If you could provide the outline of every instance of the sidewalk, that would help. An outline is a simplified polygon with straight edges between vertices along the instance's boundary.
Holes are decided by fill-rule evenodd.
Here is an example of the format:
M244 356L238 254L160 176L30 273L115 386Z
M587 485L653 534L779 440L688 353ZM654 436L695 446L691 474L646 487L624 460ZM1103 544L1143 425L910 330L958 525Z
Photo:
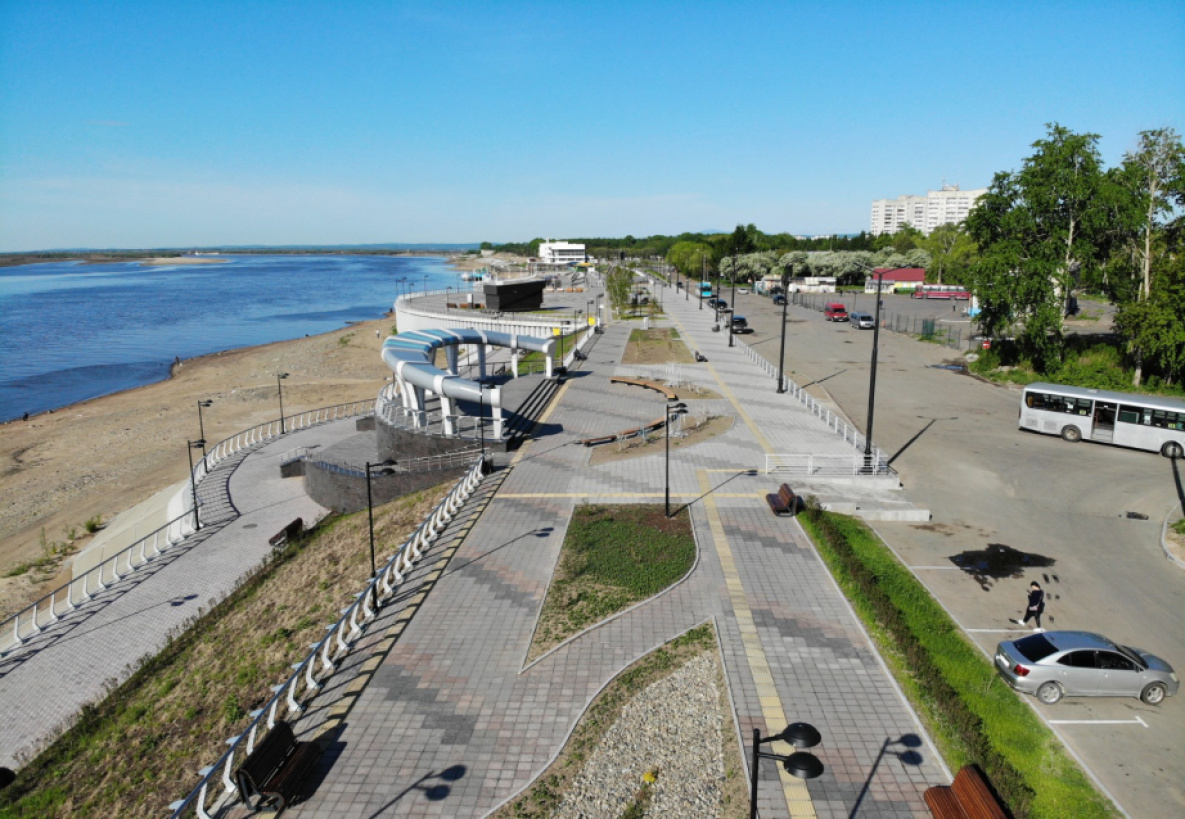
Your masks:
M753 727L775 733L791 721L805 720L819 727L824 741L816 750L828 773L807 785L763 763L759 801L762 817L848 817L858 804L860 817L929 816L921 797L926 786L950 781L928 741L916 765L891 752L894 740L923 732L795 520L774 518L762 500L770 479L746 474L772 446L836 446L809 413L793 413L758 394L766 375L739 350L728 353L687 325L689 336L711 360L711 383L740 417L733 429L717 438L671 454L672 494L690 507L700 561L685 580L658 596L578 636L527 667L523 665L536 620L573 509L578 502L662 502L664 461L662 454L588 467L589 452L577 439L614 432L662 414L662 398L641 389L608 384L621 358L631 327L623 323L608 327L582 369L567 380L548 419L551 433L526 445L417 615L382 662L347 719L335 751L322 760L318 787L307 801L290 810L294 816L483 816L527 787L557 754L590 699L630 662L709 618L717 625L742 748L748 747ZM464 773L450 782L446 799L430 791L450 769Z

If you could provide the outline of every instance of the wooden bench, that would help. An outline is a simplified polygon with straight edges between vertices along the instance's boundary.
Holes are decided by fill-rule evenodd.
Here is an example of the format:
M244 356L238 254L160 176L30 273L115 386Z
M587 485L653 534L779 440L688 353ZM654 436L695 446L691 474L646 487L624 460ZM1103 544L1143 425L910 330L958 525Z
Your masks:
M286 544L290 540L302 534L304 530L302 518L296 518L269 539L269 544L274 547L280 547Z
M766 495L767 502L775 515L788 514L792 516L796 514L798 503L798 497L788 485L784 483L779 487L778 493L770 493Z
M674 390L663 387L656 384L638 379L632 379L621 377L611 377L610 383L636 386L657 391L663 393L668 400L677 400L678 397Z
M951 786L937 786L927 789L924 794L925 801L935 819L1008 819L1008 814L992 791L987 781L977 767L965 766L957 774Z
M306 774L316 760L318 749L314 742L298 742L289 723L279 720L271 730L237 769L234 778L242 801L254 811L265 805L274 806L278 812L282 811L299 791Z

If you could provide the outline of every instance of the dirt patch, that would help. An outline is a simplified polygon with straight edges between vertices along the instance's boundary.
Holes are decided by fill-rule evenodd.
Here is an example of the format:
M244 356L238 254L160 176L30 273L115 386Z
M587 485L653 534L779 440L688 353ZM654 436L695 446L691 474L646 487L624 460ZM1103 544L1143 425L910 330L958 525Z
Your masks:
M647 330L632 330L629 341L622 358L622 364L695 363L693 356L674 328L654 328Z
M1185 562L1185 518L1170 523L1166 531L1166 541L1168 552L1179 561Z
M664 432L660 430L649 434L646 438L638 436L619 442L602 444L595 447L589 462L593 465L663 453L666 445ZM709 416L692 427L690 421L684 426L685 436L681 438L671 438L670 445L672 451L681 450L716 437L728 431L736 423L732 416Z
M214 404L202 412L206 437L211 443L279 416L275 373L290 372L283 391L285 414L363 399L373 399L390 373L380 359L381 346L394 324L390 318L352 325L327 334L210 355L182 362L169 380L84 402L0 426L0 574L43 555L42 541L63 541L68 530L99 514L106 521L165 487L183 480L187 471L186 440L199 438L196 401L213 398ZM0 582L0 612L10 613L50 590L24 576Z
M680 400L706 400L723 398L720 394L713 390L696 384L689 383L672 387ZM631 379L648 384L659 390L664 390L668 388L662 381L634 374Z

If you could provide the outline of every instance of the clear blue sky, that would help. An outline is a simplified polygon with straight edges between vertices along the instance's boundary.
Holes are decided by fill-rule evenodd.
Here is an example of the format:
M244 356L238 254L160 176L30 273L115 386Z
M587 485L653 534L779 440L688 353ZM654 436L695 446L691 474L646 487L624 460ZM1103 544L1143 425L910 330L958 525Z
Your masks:
M995 171L1016 168L1049 121L1100 134L1107 163L1117 162L1140 130L1169 126L1185 133L1185 2L862 3L583 3L61 2L6 0L0 4L0 250L245 244L510 241L544 237L673 233L755 223L766 232L823 233L867 229L871 199L938 188L943 179L967 187L986 187Z

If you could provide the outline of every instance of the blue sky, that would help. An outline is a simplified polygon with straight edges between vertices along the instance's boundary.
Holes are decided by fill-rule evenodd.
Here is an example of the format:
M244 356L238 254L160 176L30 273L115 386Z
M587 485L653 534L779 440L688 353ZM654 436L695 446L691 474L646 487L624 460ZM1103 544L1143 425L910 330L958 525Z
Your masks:
M871 199L925 191L946 181L979 188L997 171L1016 168L1049 121L1100 134L1106 161L1117 162L1140 130L1168 126L1185 131L1185 2L973 3L582 3L56 2L8 0L0 5L0 250L241 244L510 241L546 237L672 233L755 223L766 232L823 233L867 229Z

